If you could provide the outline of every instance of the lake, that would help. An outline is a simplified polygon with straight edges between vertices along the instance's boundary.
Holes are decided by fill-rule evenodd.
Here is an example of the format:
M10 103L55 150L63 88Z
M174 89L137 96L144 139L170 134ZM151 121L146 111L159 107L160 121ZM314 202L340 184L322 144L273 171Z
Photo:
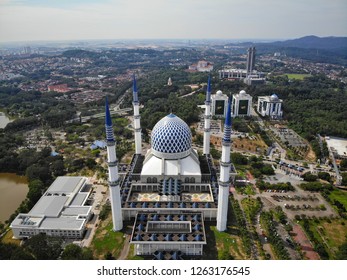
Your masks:
M19 176L15 174L11 173L0 173L0 221L2 223L7 220L14 211L18 208L21 203L26 197L28 190L28 185L27 180L25 176Z
M0 128L5 128L6 126L10 121L10 119L2 112L0 112Z

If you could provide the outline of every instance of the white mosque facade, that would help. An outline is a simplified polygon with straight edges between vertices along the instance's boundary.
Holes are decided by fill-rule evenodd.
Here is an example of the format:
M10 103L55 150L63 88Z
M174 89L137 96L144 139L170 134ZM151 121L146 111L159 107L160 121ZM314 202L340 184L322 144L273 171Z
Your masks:
M163 259L170 251L171 257L175 259L182 255L203 255L203 246L207 243L205 231L205 221L216 221L218 230L222 231L226 229L229 189L230 183L236 173L230 161L231 106L227 99L226 109L229 113L224 131L222 159L220 169L220 174L218 174L209 151L209 146L205 140L204 151L201 156L192 146L192 136L189 126L180 118L174 114L170 114L164 117L153 127L151 135L151 147L145 154L135 153L132 159L129 172L123 177L118 179L121 191L110 193L111 197L120 195L121 210L116 206L112 205L112 215L126 222L134 223L130 241L135 246L135 254L153 256L158 259ZM205 129L204 138L209 139L209 128L208 121L211 117L210 81L206 96ZM106 112L106 127L108 127L110 115ZM137 102L137 88L133 97ZM115 149L113 145L108 145L110 149Z
M205 230L205 221L216 222L218 231L225 231L227 224L228 199L230 184L235 175L235 170L230 162L231 100L227 98L222 154L219 170L214 165L210 152L211 85L209 79L206 97L204 140L203 154L199 154L192 146L192 136L189 126L174 113L163 117L154 127L151 134L151 147L143 156L141 134L139 104L135 78L134 76L133 96L135 139L135 152L126 174L121 176L118 172L118 163L116 153L116 144L107 98L105 108L106 113L105 121L107 149L108 179L112 218L114 231L123 230L125 222L133 224L130 242L135 246L135 254L155 257L157 259L178 259L183 255L203 255L203 247L207 242ZM70 238L83 238L88 220L91 216L92 207L86 203L91 192L90 186L85 177L71 177L65 176L57 179L28 214L19 214L11 225L15 238L29 237L39 233Z

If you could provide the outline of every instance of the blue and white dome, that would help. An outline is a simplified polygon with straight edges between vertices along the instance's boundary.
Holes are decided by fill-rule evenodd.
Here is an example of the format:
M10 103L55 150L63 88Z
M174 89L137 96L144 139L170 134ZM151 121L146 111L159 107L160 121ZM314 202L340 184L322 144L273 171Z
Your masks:
M169 115L161 119L154 127L151 135L152 153L158 157L162 158L171 159L176 159L185 157L189 155L191 151L192 136L190 129L186 123L181 119L173 114L169 114Z
M273 101L278 101L279 99L277 95L278 94L273 94L270 96L270 100Z

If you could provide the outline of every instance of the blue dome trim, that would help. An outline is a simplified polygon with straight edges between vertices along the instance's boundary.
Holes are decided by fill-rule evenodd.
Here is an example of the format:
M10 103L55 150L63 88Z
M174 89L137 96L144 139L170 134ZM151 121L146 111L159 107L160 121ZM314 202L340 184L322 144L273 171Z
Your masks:
M191 147L192 137L190 129L186 123L181 119L173 114L169 114L169 115L160 120L154 127L152 131L151 139L152 149L155 155L162 156L171 155L170 157L175 155L180 156L187 155L191 152Z

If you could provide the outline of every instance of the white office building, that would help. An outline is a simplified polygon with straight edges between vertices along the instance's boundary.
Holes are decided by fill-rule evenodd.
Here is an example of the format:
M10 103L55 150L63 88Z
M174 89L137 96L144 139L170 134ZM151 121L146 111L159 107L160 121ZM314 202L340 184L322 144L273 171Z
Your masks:
M257 110L260 115L264 117L268 116L272 119L281 119L283 115L282 105L283 101L284 100L277 98L279 97L275 94L270 95L272 96L259 96L258 99L258 103Z
M241 90L238 94L234 94L232 100L232 115L233 117L242 116L240 117L246 116L250 116L251 111L252 97L243 90Z
M212 116L221 117L226 117L228 100L228 96L225 94L220 90L219 89L216 93L216 94L211 95L211 110Z
M61 237L78 239L83 237L88 219L90 218L92 207L86 205L90 193L87 183L87 178L83 177L62 176L56 179L30 211L29 213L19 213L10 226L13 232L13 236L18 239L28 238L41 233L51 236L56 236Z

